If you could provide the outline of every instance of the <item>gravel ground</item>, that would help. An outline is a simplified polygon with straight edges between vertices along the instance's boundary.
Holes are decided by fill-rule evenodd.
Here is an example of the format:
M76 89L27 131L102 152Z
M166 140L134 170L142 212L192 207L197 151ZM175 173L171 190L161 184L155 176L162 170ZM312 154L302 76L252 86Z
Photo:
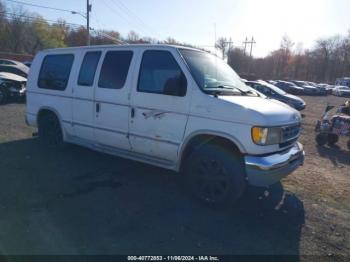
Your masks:
M212 210L194 201L184 191L178 176L172 172L135 162L98 153L76 146L71 146L63 152L50 151L39 146L36 138L31 137L34 130L24 124L25 104L9 104L0 106L0 254L271 254L291 254L302 260L313 258L305 255L321 255L332 259L343 260L350 256L350 153L346 148L345 139L341 139L338 147L316 147L314 140L314 124L321 115L327 101L336 105L344 102L345 98L329 97L304 97L308 107L304 110L303 131L300 141L304 144L306 153L305 165L269 190L269 194L263 197L257 197L258 189L252 187L236 207L227 211Z

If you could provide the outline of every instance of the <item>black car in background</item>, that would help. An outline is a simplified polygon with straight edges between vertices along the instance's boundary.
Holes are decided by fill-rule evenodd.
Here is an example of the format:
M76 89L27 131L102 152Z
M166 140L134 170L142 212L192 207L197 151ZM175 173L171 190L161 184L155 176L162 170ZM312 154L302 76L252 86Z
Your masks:
M284 91L288 93L297 95L302 94L304 93L304 89L291 82L279 80L278 80L276 81L275 82L275 86Z
M289 94L277 87L273 85L262 80L257 80L259 81L248 81L244 84L248 85L263 94L270 98L278 100L300 111L304 109L306 105L306 103L300 98L296 96Z

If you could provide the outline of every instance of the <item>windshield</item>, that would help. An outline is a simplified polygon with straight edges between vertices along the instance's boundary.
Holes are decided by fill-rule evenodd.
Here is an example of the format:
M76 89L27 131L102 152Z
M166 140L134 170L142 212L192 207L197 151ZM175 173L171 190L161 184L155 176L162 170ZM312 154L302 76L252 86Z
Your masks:
M233 89L231 90L237 89L244 92L256 92L252 89L244 84L239 77L230 66L221 59L211 54L199 51L184 49L179 49L180 52L188 65L192 75L200 88L205 91L206 90L214 88L218 88Z
M263 85L266 86L278 94L283 95L287 94L286 93L286 92L275 86L265 81L261 80L258 81L258 82Z

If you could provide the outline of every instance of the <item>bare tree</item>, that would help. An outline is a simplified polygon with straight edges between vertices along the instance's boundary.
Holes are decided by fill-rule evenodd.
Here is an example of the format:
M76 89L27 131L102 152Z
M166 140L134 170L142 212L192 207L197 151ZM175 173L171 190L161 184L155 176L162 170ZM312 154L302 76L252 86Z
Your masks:
M178 42L174 39L175 38L169 37L163 42L166 44L170 44L175 45L180 43Z
M216 48L218 49L222 52L222 56L223 60L225 58L227 43L227 38L224 37L220 37L217 41L215 45Z
M137 32L132 31L131 30L127 36L127 39L126 39L128 43L137 43L139 42L141 38L140 38L139 34L135 33Z

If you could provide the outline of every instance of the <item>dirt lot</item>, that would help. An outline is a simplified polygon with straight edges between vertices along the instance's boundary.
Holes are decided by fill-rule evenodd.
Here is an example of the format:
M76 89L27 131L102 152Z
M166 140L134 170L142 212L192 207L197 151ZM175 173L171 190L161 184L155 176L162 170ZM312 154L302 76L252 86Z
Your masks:
M0 105L0 254L272 254L323 255L341 260L346 258L337 255L350 255L350 152L346 150L345 139L335 148L318 148L314 142L314 123L321 114L327 101L336 104L343 102L343 98L329 97L304 97L308 105L304 113L304 128L301 139L306 151L305 165L283 181L271 188L268 196L257 198L257 189L251 188L250 193L231 211L215 211L201 205L189 197L182 188L178 176L171 172L135 162L98 153L73 145L63 152L48 151L38 146L37 139L30 136L34 130L24 124L25 106L21 104ZM311 257L301 256L302 260Z

